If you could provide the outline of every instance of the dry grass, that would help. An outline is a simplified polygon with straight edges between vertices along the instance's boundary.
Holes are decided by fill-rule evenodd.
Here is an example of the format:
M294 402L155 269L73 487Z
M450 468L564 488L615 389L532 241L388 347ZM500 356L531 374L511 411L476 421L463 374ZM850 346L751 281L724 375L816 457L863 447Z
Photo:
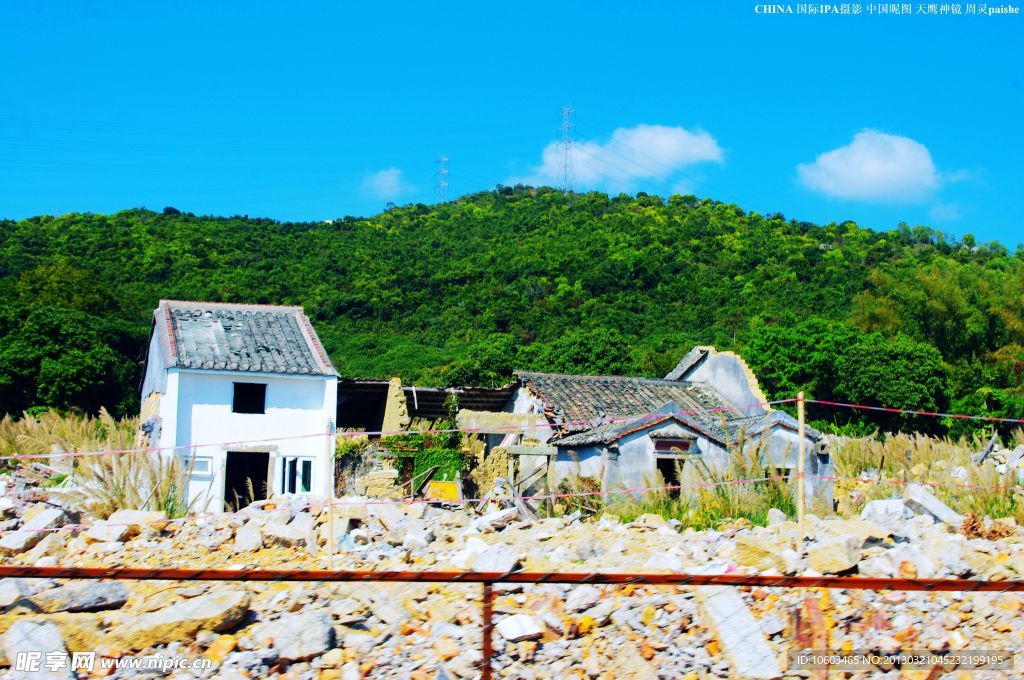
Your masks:
M191 470L185 469L180 457L147 452L88 457L77 460L71 474L74 485L73 499L82 510L97 517L106 517L120 509L162 510L171 518L184 516L190 508L186 502L186 480Z
M185 469L180 458L145 452L102 455L71 458L41 459L70 477L70 484L63 490L78 508L92 516L105 517L120 509L164 510L171 517L179 517L187 512L185 481L190 471ZM38 455L80 451L104 451L130 449L135 446L138 427L138 418L115 419L104 410L97 417L48 411L36 416L25 414L17 420L7 417L0 421L0 455Z
M795 516L795 486L786 479L773 479L778 476L777 471L763 464L763 453L758 447L748 447L744 450L738 448L730 454L728 465L723 469L707 465L699 456L683 462L676 468L682 490L677 493L665 490L649 492L637 498L619 496L607 506L607 511L617 515L624 521L631 521L642 514L651 513L680 520L684 527L715 528L736 520L746 520L754 524L765 524L768 510L774 507L781 510L789 516ZM644 485L651 487L666 486L665 480L659 474Z
M9 415L0 420L0 455L39 455L55 453L131 448L134 444L139 424L138 418L114 419L104 408L97 417L80 414L62 414L55 411L47 411L37 416L26 413L16 420Z
M841 515L849 516L858 514L866 501L900 495L906 484L912 482L930 484L932 492L959 513L974 513L992 518L1012 517L1019 522L1024 522L1024 497L1016 487L1019 483L1015 472L1000 465L991 457L983 464L972 463L970 457L984 449L985 439L938 439L916 434L901 434L879 439L875 438L843 440L833 447L836 475L842 479L836 482L835 495ZM1018 430L1009 446L1023 440Z

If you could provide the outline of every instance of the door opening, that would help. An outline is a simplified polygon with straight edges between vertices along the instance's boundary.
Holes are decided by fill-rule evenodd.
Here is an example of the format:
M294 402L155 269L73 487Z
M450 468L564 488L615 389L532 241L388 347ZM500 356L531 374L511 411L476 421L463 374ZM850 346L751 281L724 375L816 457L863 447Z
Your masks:
M657 469L662 479L665 486L680 487L680 475L681 467L684 462L680 457L662 457L660 456L656 458L657 464ZM679 496L680 490L676 488L668 490L669 495L675 497Z
M269 452L236 452L228 451L227 456L224 489L225 510L236 511L255 501L267 498L267 487L269 467Z

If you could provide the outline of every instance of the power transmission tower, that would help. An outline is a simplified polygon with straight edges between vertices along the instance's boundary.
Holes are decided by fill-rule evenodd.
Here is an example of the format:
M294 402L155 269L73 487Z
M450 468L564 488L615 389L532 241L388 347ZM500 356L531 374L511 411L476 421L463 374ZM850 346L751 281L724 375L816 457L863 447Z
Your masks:
M575 177L572 147L573 141L572 136L575 129L573 118L575 111L571 106L563 106L561 110L562 122L561 128L562 136L560 144L561 156L560 168L561 172L561 190L565 192L573 192Z
M449 171L447 167L448 157L442 154L437 161L438 167L436 189L441 203L444 203L446 199L446 191L449 184L447 180Z

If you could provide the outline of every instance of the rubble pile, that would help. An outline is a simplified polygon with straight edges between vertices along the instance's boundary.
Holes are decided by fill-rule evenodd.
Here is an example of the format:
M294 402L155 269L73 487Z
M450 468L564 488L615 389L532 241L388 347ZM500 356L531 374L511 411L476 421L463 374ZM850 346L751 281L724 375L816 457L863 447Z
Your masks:
M614 516L530 518L517 505L497 503L481 509L343 498L330 509L307 497L278 498L257 502L238 512L169 520L160 512L121 511L104 520L79 519L49 498L0 497L0 550L5 564L49 566L419 570L744 573L775 575L857 574L875 576L1017 579L1024 577L1024 541L1011 521L958 516L921 486L909 485L902 497L869 502L858 519L807 517L802 527L776 510L765 528L738 521L719 531L696 531L652 514L626 524ZM107 657L180 655L211 660L212 669L173 671L176 677L356 679L386 677L424 679L478 677L481 654L480 586L476 584L365 584L2 580L0 584L0 664L26 649L93 651ZM830 649L1018 649L1024 639L1024 599L1012 594L883 592L762 588L498 584L495 588L494 666L497 678L807 677L807 673L787 674L784 661L794 641L793 619L811 594L822 604ZM877 671L850 677L909 677Z

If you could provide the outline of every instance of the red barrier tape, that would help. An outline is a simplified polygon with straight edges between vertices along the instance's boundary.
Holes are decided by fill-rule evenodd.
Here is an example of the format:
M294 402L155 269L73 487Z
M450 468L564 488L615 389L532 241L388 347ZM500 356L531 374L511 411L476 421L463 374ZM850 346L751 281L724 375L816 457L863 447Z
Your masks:
M1007 422L1024 424L1024 419L948 413L875 406L814 399L805 399L805 403L811 403L862 410L866 410L891 413L946 418L974 420L989 422Z
M432 434L477 433L482 431L507 430L511 432L519 430L580 426L596 426L654 416L679 415L693 415L733 411L733 407L717 407L707 409L682 411L670 413L651 412L627 416L609 416L604 418L524 425L502 425L484 428L461 428L381 431L342 431L333 434L338 437L354 437L373 436L378 437L411 434ZM309 434L275 437L252 440L243 440L158 447L141 447L81 452L65 452L46 454L20 454L0 456L0 460L44 459L168 451L188 450L209 447L220 447L293 440L329 436L329 431ZM795 398L764 402L753 402L747 406L769 406L786 403L795 402Z

